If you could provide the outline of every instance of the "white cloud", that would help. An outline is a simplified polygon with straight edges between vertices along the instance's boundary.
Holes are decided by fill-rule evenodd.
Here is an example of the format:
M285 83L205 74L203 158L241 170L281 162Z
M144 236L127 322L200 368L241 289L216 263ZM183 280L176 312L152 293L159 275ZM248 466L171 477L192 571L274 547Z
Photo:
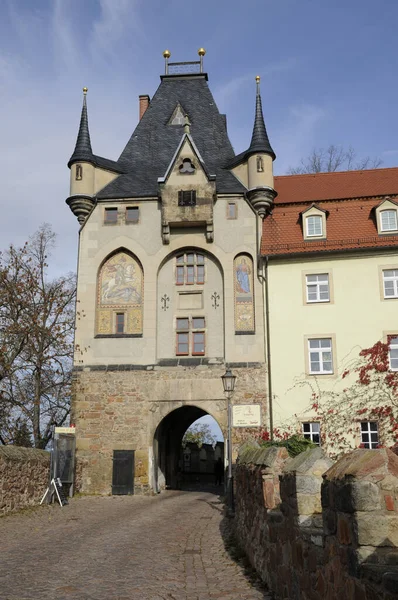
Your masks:
M115 47L121 39L123 39L127 31L132 38L143 35L144 28L142 26L139 15L139 0L98 0L99 4L100 12L99 18L93 23L91 37L90 46L92 55L95 56L99 50L106 54L113 54L115 51Z

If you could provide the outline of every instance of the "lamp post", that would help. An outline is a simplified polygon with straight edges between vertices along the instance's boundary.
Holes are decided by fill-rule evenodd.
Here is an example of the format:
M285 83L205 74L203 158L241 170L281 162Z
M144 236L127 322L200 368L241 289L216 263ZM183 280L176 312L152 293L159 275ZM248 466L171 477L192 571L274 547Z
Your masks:
M228 414L227 412L228 420L228 441L227 445L228 459L228 473L227 490L228 506L231 512L234 508L233 480L232 471L232 413L231 398L234 391L236 376L233 375L231 370L227 368L225 374L221 377L223 384L223 388L226 395L228 403L227 406Z

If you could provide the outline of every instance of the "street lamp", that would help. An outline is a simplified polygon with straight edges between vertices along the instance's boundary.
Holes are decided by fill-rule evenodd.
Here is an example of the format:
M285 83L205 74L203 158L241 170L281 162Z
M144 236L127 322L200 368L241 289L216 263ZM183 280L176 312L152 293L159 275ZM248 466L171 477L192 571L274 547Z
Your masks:
M223 388L228 400L227 410L228 422L228 441L227 445L228 457L228 476L227 489L228 505L230 510L233 511L234 505L233 487L232 464L232 415L231 398L234 391L236 376L233 375L231 370L227 368L225 374L221 377L223 384Z

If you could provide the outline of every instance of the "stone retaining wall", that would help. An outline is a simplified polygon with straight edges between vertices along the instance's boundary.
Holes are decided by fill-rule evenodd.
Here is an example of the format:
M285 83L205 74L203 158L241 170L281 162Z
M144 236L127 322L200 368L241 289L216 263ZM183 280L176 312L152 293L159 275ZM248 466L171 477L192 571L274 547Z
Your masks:
M40 501L48 485L49 470L50 464L50 453L42 450L10 446L0 446L0 515L2 515L25 508L29 506L37 505Z
M240 454L236 468L236 534L251 563L278 599L316 600L320 598L346 600L390 600L398 598L398 457L389 450L356 450L343 458L335 464L318 448L303 453L294 459L288 457L284 448L245 447Z

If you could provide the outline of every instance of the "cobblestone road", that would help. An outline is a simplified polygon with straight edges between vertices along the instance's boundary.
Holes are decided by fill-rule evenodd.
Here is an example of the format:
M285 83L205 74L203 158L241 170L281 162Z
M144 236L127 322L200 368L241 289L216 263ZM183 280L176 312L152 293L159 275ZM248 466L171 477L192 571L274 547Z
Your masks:
M155 497L87 497L75 499L66 507L50 506L0 519L0 600L241 600L255 600L271 598L245 575L243 567L232 559L224 544L227 522L222 513L222 505L216 495L205 492L167 492Z

